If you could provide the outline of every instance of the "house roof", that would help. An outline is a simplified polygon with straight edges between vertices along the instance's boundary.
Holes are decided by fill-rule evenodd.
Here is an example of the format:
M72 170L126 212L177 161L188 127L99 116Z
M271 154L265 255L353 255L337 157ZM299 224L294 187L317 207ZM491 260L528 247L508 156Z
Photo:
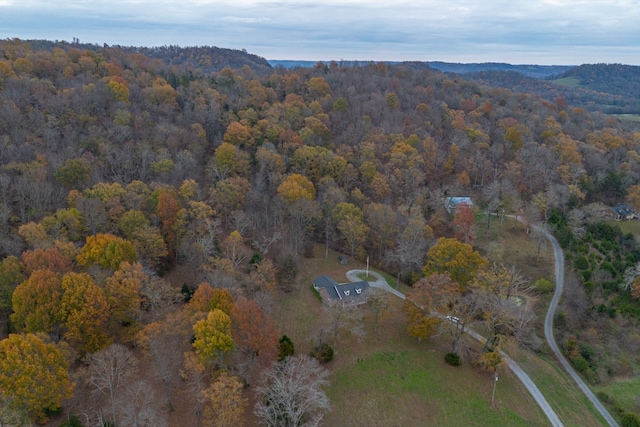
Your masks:
M611 210L615 212L617 215L622 216L629 216L634 214L634 209L627 205L618 205L620 206L611 207Z
M474 205L470 197L448 197L446 198L445 199L445 206L448 211L450 211L459 205L464 203L470 206Z
M344 301L356 301L365 295L370 286L368 282L364 281L339 284L335 280L323 275L316 278L313 282L313 286L319 291L320 295L324 297L325 292L329 301L339 300Z

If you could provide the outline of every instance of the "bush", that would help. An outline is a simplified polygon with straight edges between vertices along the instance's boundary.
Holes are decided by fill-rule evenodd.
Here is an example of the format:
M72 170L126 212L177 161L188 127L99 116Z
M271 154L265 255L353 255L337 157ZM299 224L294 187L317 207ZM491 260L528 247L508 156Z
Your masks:
M285 358L294 354L294 345L291 339L287 335L283 335L279 341L279 355L278 360L281 361L285 359Z
M589 263L587 259L582 255L581 255L575 260L575 264L576 269L582 270L586 270L589 266Z
M533 283L533 289L537 292L541 294L545 294L549 293L553 291L555 286L554 285L551 281L545 278L540 278Z
M582 373L586 373L589 368L590 370L590 366L589 363L585 358L581 356L577 356L572 359L572 361L577 370Z
M624 427L640 427L640 418L636 415L632 413L623 413L621 416L621 426Z
M315 347L311 352L310 356L316 359L322 363L326 363L332 360L333 356L333 350L328 344L324 343Z
M461 365L461 357L457 353L453 353L451 352L446 354L444 358L447 363L452 366L457 366Z

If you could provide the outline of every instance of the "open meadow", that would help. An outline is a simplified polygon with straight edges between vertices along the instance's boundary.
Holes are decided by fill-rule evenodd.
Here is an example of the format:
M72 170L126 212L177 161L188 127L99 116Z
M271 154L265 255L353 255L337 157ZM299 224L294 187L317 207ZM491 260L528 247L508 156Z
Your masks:
M345 426L394 426L417 425L470 426L526 426L549 425L548 421L533 399L515 376L505 369L500 372L492 408L492 375L471 367L468 359L458 368L445 363L444 356L450 349L447 335L438 336L419 342L406 334L406 322L401 311L401 300L394 297L392 310L380 323L379 331L374 333L371 319L365 319L365 336L357 337L346 333L338 337L333 360L325 365L331 372L328 394L332 402L332 411L325 417L326 425ZM346 267L337 262L338 253L331 251L325 259L323 248L317 245L314 258L304 259L296 284L291 291L281 298L274 314L278 329L293 339L297 353L310 353L315 338L329 324L328 316L316 294L311 289L312 280L322 273L340 282L345 280L347 270L365 268L364 262L351 260ZM553 363L525 350L514 350L512 356L521 362L566 425L595 426L603 424L578 390ZM484 247L493 246L492 251L503 247L505 261L516 263L521 270L535 278L552 276L553 258L549 247L543 246L538 260L536 246L521 224L507 218L502 222L493 220L489 231L478 228L478 244ZM411 291L409 286L400 283L401 292ZM466 341L472 353L477 345L473 342ZM546 302L542 297L539 301L542 311ZM494 241L497 245L486 245Z

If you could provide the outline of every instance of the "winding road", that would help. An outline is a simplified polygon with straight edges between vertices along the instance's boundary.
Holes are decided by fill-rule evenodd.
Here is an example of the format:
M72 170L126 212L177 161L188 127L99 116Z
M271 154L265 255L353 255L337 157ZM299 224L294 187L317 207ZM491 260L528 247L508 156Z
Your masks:
M619 427L620 426L580 377L566 359L560 350L555 340L553 332L553 321L556 309L563 291L564 277L564 259L562 250L558 242L555 237L545 230L535 227L537 230L542 232L552 244L555 258L555 270L556 286L554 295L545 318L544 329L545 337L550 347L559 361L566 371L573 379L582 391L611 427Z
M503 360L505 360L509 368L518 378L523 384L550 421L553 427L562 427L563 425L560 419L544 396L537 387L533 381L519 365L505 354L502 353ZM376 277L376 281L369 281L370 286L386 290L403 299L406 298L404 294L391 287L378 272L368 271L368 274ZM366 270L351 270L346 273L347 278L352 282L356 282L362 280L357 276L362 273L367 273ZM480 342L484 342L485 338L476 332L471 330L465 332Z

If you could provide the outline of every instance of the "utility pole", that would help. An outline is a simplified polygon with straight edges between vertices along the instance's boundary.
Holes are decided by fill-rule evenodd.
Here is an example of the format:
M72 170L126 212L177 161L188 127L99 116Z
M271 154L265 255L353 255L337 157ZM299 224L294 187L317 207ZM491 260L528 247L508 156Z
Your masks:
M496 386L498 379L498 375L496 370L494 373L494 378L492 395L491 404L492 408L494 408L494 400L495 396Z

